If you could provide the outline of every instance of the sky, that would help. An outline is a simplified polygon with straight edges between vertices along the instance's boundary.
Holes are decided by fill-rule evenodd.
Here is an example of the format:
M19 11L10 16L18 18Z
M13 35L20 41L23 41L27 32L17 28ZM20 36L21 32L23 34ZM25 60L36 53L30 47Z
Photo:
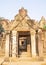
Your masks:
M17 13L18 15L19 8L20 10L23 6L26 10L27 8L27 13L28 15L31 19L40 20L42 16L44 16L46 20L46 0L0 0L0 17L3 17L10 20L14 19L14 17Z

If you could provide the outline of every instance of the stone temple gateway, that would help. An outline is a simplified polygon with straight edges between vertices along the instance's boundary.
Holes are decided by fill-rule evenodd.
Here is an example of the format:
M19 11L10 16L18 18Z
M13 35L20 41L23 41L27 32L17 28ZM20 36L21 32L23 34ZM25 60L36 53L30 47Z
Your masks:
M24 56L29 57L36 57L37 56L42 57L46 56L46 29L43 27L46 25L46 21L44 17L42 16L41 20L38 22L32 19L31 20L27 13L27 10L23 8L22 7L19 11L19 12L14 18L14 20L11 20L11 23L9 20L5 19L1 19L0 22L0 23L4 29L5 32L2 32L2 34L0 34L0 54L1 52L0 56L13 57L20 57L24 55ZM4 36L1 36L2 35Z

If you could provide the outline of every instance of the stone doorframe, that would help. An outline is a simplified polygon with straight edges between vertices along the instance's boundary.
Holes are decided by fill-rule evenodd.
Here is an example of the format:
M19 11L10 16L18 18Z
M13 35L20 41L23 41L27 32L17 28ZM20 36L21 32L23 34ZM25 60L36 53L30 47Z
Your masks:
M20 58L21 53L23 53L24 51L30 54L31 57L31 40L30 40L30 31L20 31L18 32L19 34L18 37L20 38L18 39L19 41L18 41L18 49L19 49L19 52L18 54ZM20 50L20 46L22 48L22 42L24 42L24 39L26 43L25 43L26 46L25 47L26 48L25 50L22 49ZM30 41L28 42L28 41ZM22 51L23 50L23 52ZM20 33L19 33L20 32ZM21 33L22 33L22 34ZM29 47L29 48L28 48ZM21 53L20 53L21 52Z
M31 41L31 51L32 57L35 57L37 55L36 52L36 38L35 40L36 31L30 31Z
M31 47L32 51L31 49L32 53L32 57L35 57L36 55L36 37L35 39L36 32L32 30L30 31L31 35Z
M12 56L18 56L18 32L16 31L12 31L12 46L13 44L12 52ZM31 50L32 56L36 56L36 44L35 35L35 31L30 31L31 36L30 34L31 38ZM10 42L9 38L9 34L7 34L6 37L6 44L5 48L6 46L5 51L6 56L9 56L9 49L10 45L9 47ZM13 49L14 49L14 50L13 51ZM17 52L17 53L16 54L16 52Z
M6 35L6 39L5 48L5 56L10 57L12 57L12 31L8 31Z

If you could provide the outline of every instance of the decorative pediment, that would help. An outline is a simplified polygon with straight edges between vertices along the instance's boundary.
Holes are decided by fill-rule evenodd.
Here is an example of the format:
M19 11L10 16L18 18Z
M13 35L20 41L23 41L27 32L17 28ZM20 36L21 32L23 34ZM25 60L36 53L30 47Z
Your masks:
M27 15L27 10L22 7L19 11L20 16L23 18Z
M32 20L27 20L25 19L21 21L15 21L17 22L16 26L15 23L13 28L12 26L12 30L30 30L31 28L35 30L36 28L36 23L33 23L36 21Z
M4 20L0 20L0 23L4 29L5 30L9 29L8 28L8 26L9 24L7 19L2 19Z
M15 16L15 20L20 21L22 21L24 18L25 20L25 18L27 15L27 10L23 8L21 8L20 10L19 8L19 13Z
M21 29L23 29L21 30L26 29L24 30L29 29L29 25L25 22L27 21L22 20L24 21L17 23L17 24L14 28L13 26L13 31L14 29L16 30L20 29L19 30Z
M46 26L46 21L44 17L45 16L42 16L40 21L39 24L42 29L45 24Z
M35 29L36 27L36 25L35 20L30 19L30 18L27 14L27 10L23 8L22 8L18 11L20 12L16 15L14 20L11 26L11 30L16 29L14 30L19 29L31 29L29 28Z

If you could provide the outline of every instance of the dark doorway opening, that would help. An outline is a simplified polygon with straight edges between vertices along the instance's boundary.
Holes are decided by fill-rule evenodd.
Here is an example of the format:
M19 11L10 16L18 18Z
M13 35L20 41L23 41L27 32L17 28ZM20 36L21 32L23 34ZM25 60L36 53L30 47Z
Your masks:
M28 52L29 49L31 53L31 40L30 36L31 38L30 33L29 31L24 32L26 31L19 31L18 34L18 53L19 57L23 52Z

